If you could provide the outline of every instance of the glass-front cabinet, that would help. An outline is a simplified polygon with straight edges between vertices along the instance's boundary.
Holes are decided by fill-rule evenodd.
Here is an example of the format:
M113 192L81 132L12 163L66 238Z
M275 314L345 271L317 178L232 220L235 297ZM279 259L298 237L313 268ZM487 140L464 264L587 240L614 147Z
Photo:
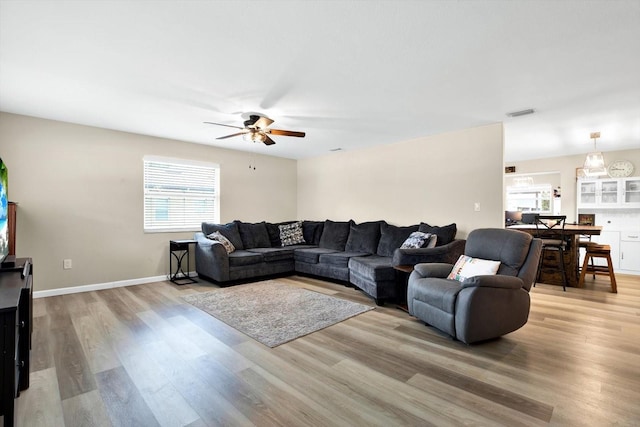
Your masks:
M626 207L640 207L640 177L634 177L630 178L624 178L622 181L622 188L623 192L622 197L622 204Z
M620 207L622 192L622 184L620 179L595 179L593 180L582 180L578 181L578 207L597 207L601 208L605 207Z

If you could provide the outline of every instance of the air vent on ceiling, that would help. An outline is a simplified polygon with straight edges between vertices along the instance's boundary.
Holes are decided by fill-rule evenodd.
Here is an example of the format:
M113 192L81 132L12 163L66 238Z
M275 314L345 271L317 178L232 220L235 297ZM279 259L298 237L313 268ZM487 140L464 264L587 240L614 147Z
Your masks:
M506 113L507 116L510 117L517 117L532 114L536 111L534 109L530 108L531 109L527 109L513 112Z

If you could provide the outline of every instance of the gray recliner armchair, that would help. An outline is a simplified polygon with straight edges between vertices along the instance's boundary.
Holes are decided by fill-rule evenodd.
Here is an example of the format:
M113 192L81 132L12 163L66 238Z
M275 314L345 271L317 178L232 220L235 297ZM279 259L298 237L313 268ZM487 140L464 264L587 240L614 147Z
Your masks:
M501 261L496 275L485 275L470 277L461 281L446 279L453 268L453 264L435 263L417 264L409 279L407 293L408 310L410 314L467 344L498 337L516 330L523 326L528 320L530 305L529 291L535 279L542 246L541 240L533 238L530 234L514 230L496 229L479 229L471 232L466 241L465 255L486 260Z

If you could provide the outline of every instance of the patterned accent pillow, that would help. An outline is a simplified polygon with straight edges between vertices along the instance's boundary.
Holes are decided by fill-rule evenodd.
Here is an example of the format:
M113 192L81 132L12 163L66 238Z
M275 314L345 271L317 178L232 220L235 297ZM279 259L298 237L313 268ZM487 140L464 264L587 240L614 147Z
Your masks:
M473 258L465 255L461 255L448 276L447 279L457 280L461 282L470 277L485 275L495 275L499 269L500 261L485 260L477 258Z
M228 239L218 231L216 231L206 236L208 238L217 242L223 245L228 254L229 254L235 251L235 246L231 243L232 242Z
M428 248L432 248L436 246L437 237L435 234L427 233L417 231L411 233L401 246L402 249L407 249Z
M282 246L286 246L305 243L303 232L302 221L298 221L290 224L284 225L279 225L280 235L280 239L282 243Z

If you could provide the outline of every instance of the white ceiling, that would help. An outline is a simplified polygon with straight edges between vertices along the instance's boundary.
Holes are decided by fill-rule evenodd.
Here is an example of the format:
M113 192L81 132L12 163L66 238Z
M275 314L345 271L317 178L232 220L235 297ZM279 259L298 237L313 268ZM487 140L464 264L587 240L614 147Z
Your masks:
M384 144L501 121L505 123L505 161L585 153L594 147L588 133L599 130L598 150L640 149L640 1L238 1L1 1L0 6L0 107L3 111L298 159L320 155L339 147L346 150L377 144ZM202 124L205 120L240 126L245 112L260 112L275 120L274 128L307 131L307 138L274 137L277 144L269 147L235 138L219 141L214 138L233 133L233 129ZM504 113L534 107L535 115L508 119Z

